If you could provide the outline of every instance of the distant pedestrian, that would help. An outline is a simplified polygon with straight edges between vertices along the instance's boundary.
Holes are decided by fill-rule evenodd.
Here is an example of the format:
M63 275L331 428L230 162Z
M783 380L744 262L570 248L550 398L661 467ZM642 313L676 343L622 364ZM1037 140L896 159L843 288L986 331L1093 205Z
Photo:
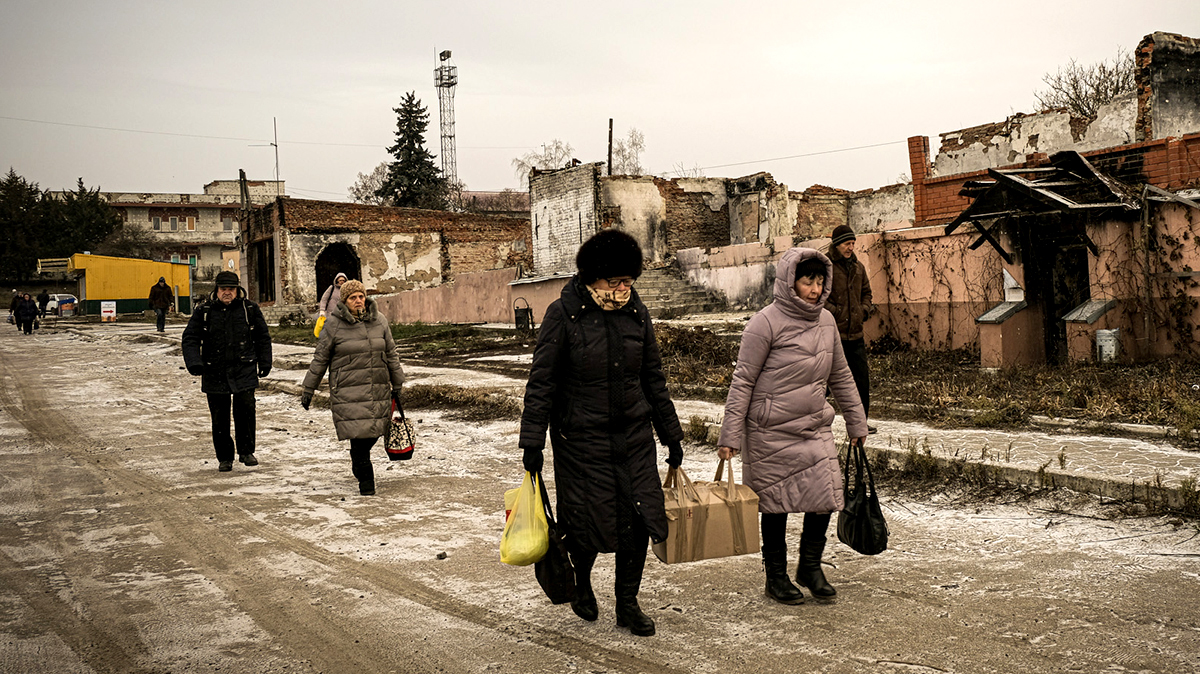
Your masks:
M248 300L236 273L222 270L216 277L216 290L195 309L183 334L182 347L185 366L190 374L201 377L201 389L207 396L211 417L213 442L221 472L231 471L235 451L244 465L253 466L259 463L255 455L256 428L255 391L259 378L267 376L272 366L272 346L267 324L258 305ZM231 404L237 444L230 432Z
M570 603L575 614L590 622L598 619L598 606L590 579L597 553L615 553L615 623L639 636L655 635L656 625L637 603L649 540L659 543L667 538L668 524L657 462L655 437L668 448L668 466L681 465L683 433L663 375L661 357L649 312L632 286L643 271L643 254L636 240L618 229L605 229L582 243L576 258L577 274L564 286L559 298L548 307L541 327L526 388L519 440L525 471L541 472L547 431L552 445L559 525L564 532L575 573L577 597Z
M50 298L50 294L48 293L48 289L43 289L43 291L37 295L36 299L38 304L40 317L44 319L46 315L48 305Z
M803 593L788 579L786 531L788 513L804 513L796 577L819 600L832 600L837 592L826 580L820 565L832 512L844 507L838 456L831 427L835 415L825 396L830 388L843 414L852 445L861 445L867 434L867 426L852 375L844 357L835 321L825 307L834 270L827 257L812 248L793 248L784 252L777 265L773 303L757 313L746 325L726 402L717 455L724 460L742 454L744 483L758 494L766 595L783 604L801 604Z
M29 293L24 293L17 305L15 312L15 316L18 327L27 335L32 334L34 323L38 316L38 306Z
M14 323L19 331L21 329L21 325L16 319L16 311L22 299L21 294L15 289L13 289L10 304L10 322Z
M852 228L846 225L841 225L833 230L828 258L833 264L832 289L825 306L835 318L846 360L854 377L864 412L869 418L870 396L870 377L866 351L863 324L873 311L871 288L865 267L854 253L856 236ZM876 428L868 426L869 433L874 433Z
M174 310L174 295L172 289L166 282L165 277L160 277L157 283L151 287L149 294L149 305L155 311L157 320L157 332L165 332L165 324L166 314L168 310Z
M335 277L334 282L326 289L321 298L318 305L319 317L327 317L327 314L336 310L342 297L341 286L348 278L346 274L339 272Z
M360 495L375 495L374 473L369 451L388 428L393 400L398 407L404 375L388 320L378 310L375 300L367 297L362 282L348 279L341 286L343 301L333 308L320 335L309 370L304 379L301 404L305 410L309 409L314 392L328 370L330 404L338 440L350 440L351 473L358 479Z

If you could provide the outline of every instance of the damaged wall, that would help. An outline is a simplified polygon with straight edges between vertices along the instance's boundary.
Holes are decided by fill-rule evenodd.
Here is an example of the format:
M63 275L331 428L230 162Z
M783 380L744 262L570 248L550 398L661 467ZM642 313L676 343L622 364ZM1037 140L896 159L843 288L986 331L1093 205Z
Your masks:
M316 258L333 243L347 243L359 260L364 283L368 289L384 293L435 285L452 280L456 274L530 265L532 243L528 220L504 216L388 207L284 198L264 208L251 212L243 229L243 241L248 250L254 245L272 241L275 246L276 303L313 305L324 288L316 288ZM243 256L248 278L266 277L255 268L259 263L254 254Z
M564 169L532 173L529 178L532 234L532 263L535 274L571 273L575 271L574 256L582 242L598 231L600 226L600 196L599 181L603 164L598 162Z
M792 235L797 223L797 205L791 198L787 186L777 183L769 173L759 173L729 180L727 192L729 196L730 229L728 243L739 244L755 242L770 244L775 237Z
M349 244L358 255L361 265L361 278L366 288L382 293L391 293L415 288L439 285L442 281L441 267L442 241L439 233L394 234L383 232L319 234L291 233L289 237L289 259L296 263L289 264L285 285L289 290L289 294L301 303L315 303L326 288L318 287L315 264L305 264L305 260L314 261L330 245L338 242Z
M1137 93L1139 104L1137 123L1137 140L1144 140L1180 136L1200 132L1200 40L1171 33L1156 32L1143 38L1135 53L1137 72Z

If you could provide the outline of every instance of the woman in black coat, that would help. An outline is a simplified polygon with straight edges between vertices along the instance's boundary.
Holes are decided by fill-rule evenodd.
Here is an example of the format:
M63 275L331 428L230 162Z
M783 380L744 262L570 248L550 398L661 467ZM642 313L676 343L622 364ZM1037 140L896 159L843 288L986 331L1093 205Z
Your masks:
M603 230L582 245L576 259L578 274L563 288L560 299L550 305L543 319L526 390L520 437L526 471L541 471L546 434L549 429L555 469L559 523L564 532L576 573L577 599L571 603L575 613L587 621L597 620L598 609L589 579L598 552L616 552L616 623L644 637L655 633L654 621L642 612L636 600L647 552L647 538L660 542L667 537L667 522L652 427L669 450L667 463L677 467L681 463L683 433L669 395L648 310L631 287L642 270L642 252L634 238L617 230Z
M26 335L32 334L34 321L38 318L38 306L29 293L24 293L16 307L15 315L18 326Z

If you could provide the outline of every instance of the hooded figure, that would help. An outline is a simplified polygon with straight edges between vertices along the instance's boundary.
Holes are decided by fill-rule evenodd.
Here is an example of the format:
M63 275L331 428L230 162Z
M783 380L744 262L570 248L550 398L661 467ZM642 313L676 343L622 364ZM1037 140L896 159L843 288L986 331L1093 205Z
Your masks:
M564 530L576 576L577 597L572 610L587 621L597 620L598 610L590 582L591 569L598 552L616 552L616 623L643 637L655 633L654 623L638 606L637 599L649 538L658 543L667 537L667 524L653 432L669 449L668 464L676 466L681 462L683 433L670 398L649 313L632 286L642 270L642 252L635 239L620 231L610 229L599 232L581 246L576 259L578 272L562 290L560 298L548 307L540 329L524 400L519 443L526 471L540 472L547 430L552 444L560 529Z
M201 389L207 395L212 421L212 434L220 471L231 471L235 449L242 463L251 466L259 464L255 456L255 391L259 378L267 376L272 366L272 345L267 325L258 305L248 300L236 273L222 270L216 277L216 289L193 313L182 335L182 348L186 369L190 374L201 377ZM236 444L230 434L230 407L236 429Z
M785 532L787 513L806 513L797 577L819 599L831 598L837 593L825 582L820 565L830 513L843 507L841 474L831 425L835 414L825 395L830 389L844 415L848 435L856 443L867 435L867 424L852 375L843 354L836 323L823 304L831 292L832 264L825 255L810 248L793 248L784 253L777 265L773 302L750 319L744 331L727 401L719 443L722 459L740 452L743 459L743 481L758 494L762 525L762 554L767 572L767 595L784 603L799 603L803 597L787 578Z
M341 285L348 280L347 274L339 272L335 277L334 281L327 289L322 296L318 304L319 316L324 317L337 308L342 296L340 289Z

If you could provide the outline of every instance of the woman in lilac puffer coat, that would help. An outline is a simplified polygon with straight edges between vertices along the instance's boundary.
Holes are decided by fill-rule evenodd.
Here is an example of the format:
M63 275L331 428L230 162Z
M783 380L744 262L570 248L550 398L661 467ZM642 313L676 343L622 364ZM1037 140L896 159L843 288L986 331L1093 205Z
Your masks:
M788 579L785 534L788 513L805 513L796 578L817 600L830 601L837 595L820 568L831 513L843 507L841 476L831 425L835 415L825 396L830 389L843 413L852 444L861 444L867 434L867 424L855 383L845 358L835 320L823 306L831 290L833 267L826 255L810 248L793 248L785 252L777 264L773 303L754 316L746 326L727 400L719 445L721 459L743 454L743 481L758 494L767 595L784 604L802 603L803 593Z

